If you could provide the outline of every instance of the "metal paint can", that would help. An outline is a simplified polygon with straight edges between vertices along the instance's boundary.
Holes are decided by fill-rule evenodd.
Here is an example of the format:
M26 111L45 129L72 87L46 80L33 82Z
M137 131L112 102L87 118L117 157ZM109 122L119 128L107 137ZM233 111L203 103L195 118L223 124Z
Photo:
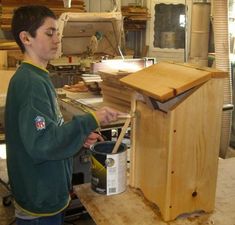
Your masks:
M98 142L91 146L91 187L96 193L107 195L111 195L118 194L126 190L126 181L127 159L127 146L123 143L121 143L118 150L116 154L112 154L112 151L116 142L114 141L107 141L103 142Z

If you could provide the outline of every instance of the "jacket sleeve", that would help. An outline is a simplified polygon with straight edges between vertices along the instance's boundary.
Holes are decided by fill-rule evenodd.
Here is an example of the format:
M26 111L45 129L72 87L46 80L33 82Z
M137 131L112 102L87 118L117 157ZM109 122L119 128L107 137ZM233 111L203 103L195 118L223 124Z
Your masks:
M75 116L70 122L58 125L55 109L56 105L53 101L53 98L47 87L42 84L36 84L40 86L31 91L27 100L20 110L18 120L21 138L28 153L36 163L38 163L49 160L61 160L70 157L79 151L89 133L96 129L98 126L96 121L93 115L89 114L79 116ZM39 88L41 92L38 92Z

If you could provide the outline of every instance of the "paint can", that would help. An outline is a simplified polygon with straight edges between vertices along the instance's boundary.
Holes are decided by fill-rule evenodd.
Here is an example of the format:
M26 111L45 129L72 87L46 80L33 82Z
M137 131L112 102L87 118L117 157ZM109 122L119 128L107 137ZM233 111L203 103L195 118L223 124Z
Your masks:
M126 190L126 180L127 158L127 146L123 143L121 143L119 148L116 154L112 154L112 151L116 142L114 141L107 141L103 142L98 142L91 146L91 186L92 190L100 194L111 195L118 194Z

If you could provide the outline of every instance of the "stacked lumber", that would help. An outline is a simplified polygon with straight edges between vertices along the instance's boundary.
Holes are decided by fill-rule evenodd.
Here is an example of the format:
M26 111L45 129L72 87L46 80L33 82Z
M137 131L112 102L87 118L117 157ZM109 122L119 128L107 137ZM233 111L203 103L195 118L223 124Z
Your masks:
M121 10L124 17L124 29L127 30L141 30L146 28L146 22L150 17L150 15L147 8L146 7L136 6L122 6Z
M20 0L22 1L16 0L1 0L1 19L0 17L1 25L1 29L6 30L10 30L11 26L11 21L14 10L20 6L33 4L42 5L49 7L56 15L58 18L62 13L67 12L85 12L85 5L84 0L73 0L71 4L71 8L64 8L63 0L56 0L52 1L44 0L39 0L36 2L32 0Z
M7 50L11 49L14 50L18 50L19 48L15 41L11 41L2 39L0 41L0 50Z
M99 73L103 81L98 84L101 88L102 93L103 97L103 101L105 105L112 107L123 112L130 112L131 102L131 98L132 90L129 88L123 85L119 80L129 74L131 74L129 72L111 71L100 71Z

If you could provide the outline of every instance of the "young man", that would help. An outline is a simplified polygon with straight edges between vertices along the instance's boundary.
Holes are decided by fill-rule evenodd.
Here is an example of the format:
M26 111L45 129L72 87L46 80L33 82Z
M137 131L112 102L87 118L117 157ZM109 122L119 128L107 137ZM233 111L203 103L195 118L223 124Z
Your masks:
M116 120L120 113L107 107L101 109L92 114L88 114L81 116L75 116L72 121L65 123L59 109L54 88L50 80L46 67L49 60L53 59L60 43L57 32L57 25L56 18L51 10L43 6L25 6L17 9L14 14L12 22L12 32L15 39L24 54L24 60L20 67L18 68L9 85L6 104L5 119L7 154L7 162L9 179L12 191L15 201L17 224L20 225L38 224L43 225L59 225L63 224L63 211L68 205L70 200L69 193L71 186L72 164L72 158L82 146L88 146L101 138L93 132L99 125L103 125Z

